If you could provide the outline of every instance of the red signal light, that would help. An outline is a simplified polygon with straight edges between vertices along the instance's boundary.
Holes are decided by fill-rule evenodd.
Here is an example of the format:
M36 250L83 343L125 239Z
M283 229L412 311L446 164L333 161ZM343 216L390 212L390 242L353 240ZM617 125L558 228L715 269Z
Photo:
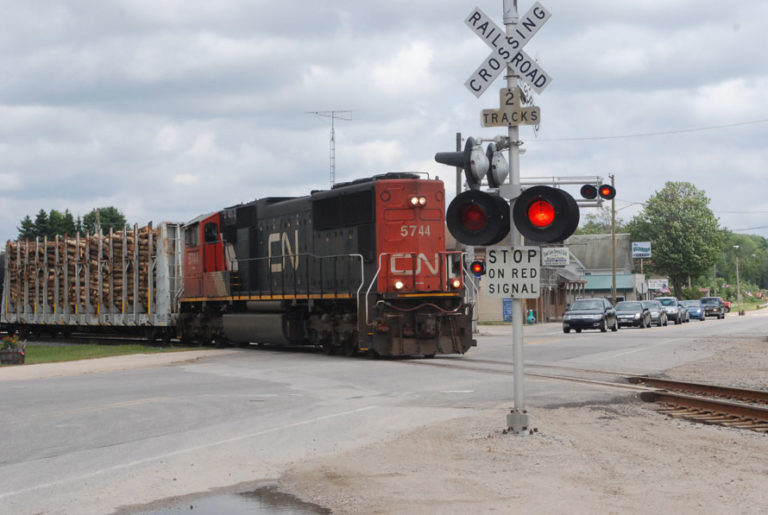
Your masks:
M524 190L514 202L512 213L515 226L523 237L535 242L549 243L560 242L569 237L577 228L580 216L578 205L571 195L563 190L547 186L537 185Z
M461 207L459 215L463 226L467 229L473 231L480 231L485 227L488 221L488 217L486 212L483 207L477 204L468 204Z
M614 199L616 192L614 187L610 185L601 185L599 188L599 195L603 198L609 200Z
M458 242L468 245L492 245L502 240L509 231L510 225L510 208L506 201L500 197L477 190L470 190L461 193L449 204L446 214L446 221L448 229Z
M597 189L594 185L586 184L581 187L580 192L581 196L586 199L595 199L598 193Z
M540 228L544 228L552 224L555 218L555 211L552 205L545 200L539 199L532 202L528 210L528 217L533 226Z
M470 266L470 269L473 274L478 277L485 274L485 266L484 262L480 261L473 261Z

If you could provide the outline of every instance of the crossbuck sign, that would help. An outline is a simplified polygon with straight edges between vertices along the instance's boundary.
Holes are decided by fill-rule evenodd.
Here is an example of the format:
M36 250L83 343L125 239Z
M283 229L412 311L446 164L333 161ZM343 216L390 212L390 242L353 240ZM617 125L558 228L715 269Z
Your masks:
M551 81L550 76L528 55L521 49L550 17L551 13L537 1L520 19L512 34L508 37L504 30L497 25L478 7L474 8L465 20L465 24L469 27L491 47L492 52L464 84L478 99L487 88L498 76L506 65L511 66L522 80L531 86L536 93L541 93Z

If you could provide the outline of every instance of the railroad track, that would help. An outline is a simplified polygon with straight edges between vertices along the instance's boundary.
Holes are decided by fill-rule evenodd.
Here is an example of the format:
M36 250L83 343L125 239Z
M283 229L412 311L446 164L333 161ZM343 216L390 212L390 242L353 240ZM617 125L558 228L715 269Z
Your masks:
M633 377L628 380L634 384L644 384L661 390L648 391L640 394L642 400L659 404L657 411L669 416L703 423L721 425L768 433L768 391L752 390L650 378Z
M573 382L637 392L642 400L658 404L657 412L670 416L707 424L713 424L768 433L768 391L741 389L737 388L669 380L639 375L630 375L607 371L543 364L526 364L526 377ZM512 375L512 361L479 359L424 360L403 362L412 365L433 366L491 374Z

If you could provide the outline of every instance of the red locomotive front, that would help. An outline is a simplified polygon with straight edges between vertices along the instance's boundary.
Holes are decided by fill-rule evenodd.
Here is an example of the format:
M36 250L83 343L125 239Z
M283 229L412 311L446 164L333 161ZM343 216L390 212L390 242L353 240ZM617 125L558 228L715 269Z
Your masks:
M407 292L441 292L460 289L462 277L452 276L450 254L446 253L444 212L445 204L443 184L439 181L401 179L397 180L381 180L376 183L377 248L381 269L378 290L382 293Z

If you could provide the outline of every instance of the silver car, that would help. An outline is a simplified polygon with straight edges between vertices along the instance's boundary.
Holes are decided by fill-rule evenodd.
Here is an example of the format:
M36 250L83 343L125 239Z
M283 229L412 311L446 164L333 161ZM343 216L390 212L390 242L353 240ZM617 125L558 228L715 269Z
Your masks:
M680 324L689 321L687 308L681 305L676 297L660 297L657 299L665 309L669 320L673 320L675 324Z

